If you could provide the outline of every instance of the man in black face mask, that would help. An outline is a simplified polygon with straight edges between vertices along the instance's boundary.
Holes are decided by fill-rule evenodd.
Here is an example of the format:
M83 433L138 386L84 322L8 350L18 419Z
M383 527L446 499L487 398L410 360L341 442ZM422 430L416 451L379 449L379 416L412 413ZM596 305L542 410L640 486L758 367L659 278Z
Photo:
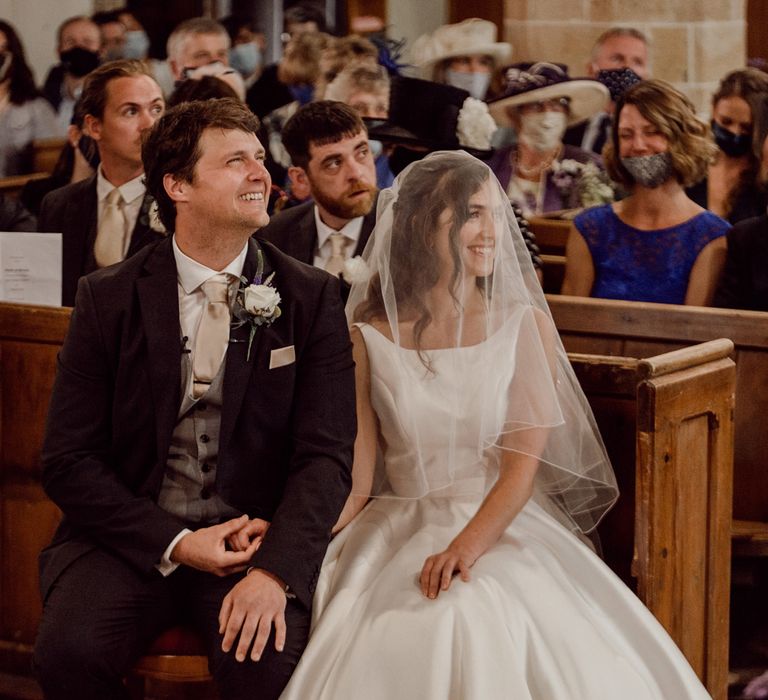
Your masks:
M564 143L577 146L583 149L600 154L610 135L611 121L615 104L624 92L638 82L649 77L648 56L648 41L645 35L637 29L616 27L606 31L595 42L587 68L587 75L601 82L609 89L611 98L603 111L593 115L590 119L567 130L563 139Z
M65 136L72 117L75 102L80 95L85 76L99 65L99 52L101 48L101 34L98 26L85 16L78 16L65 20L60 26L57 34L60 63L52 67L46 78L42 93L58 113L59 135Z

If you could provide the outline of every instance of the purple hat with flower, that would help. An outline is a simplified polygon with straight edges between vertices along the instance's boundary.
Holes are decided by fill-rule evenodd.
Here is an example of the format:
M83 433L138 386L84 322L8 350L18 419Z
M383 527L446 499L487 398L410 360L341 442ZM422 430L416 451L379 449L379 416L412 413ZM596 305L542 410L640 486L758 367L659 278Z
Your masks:
M500 126L513 126L508 109L528 104L562 98L568 100L568 126L580 123L605 108L610 98L609 92L606 86L595 80L587 78L572 79L568 74L567 67L563 64L541 62L537 63L516 63L504 69L504 89L501 96L489 102L490 113Z

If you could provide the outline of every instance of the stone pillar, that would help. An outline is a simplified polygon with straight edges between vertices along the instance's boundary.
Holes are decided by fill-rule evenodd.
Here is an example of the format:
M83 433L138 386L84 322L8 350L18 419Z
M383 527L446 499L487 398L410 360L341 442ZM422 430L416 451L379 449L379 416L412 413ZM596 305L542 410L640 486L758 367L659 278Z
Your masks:
M703 116L709 115L711 96L721 78L729 71L744 67L746 54L745 0L505 0L505 39L514 45L514 61L535 61L548 60L567 64L572 76L584 76L592 45L602 32L614 26L631 26L644 32L650 39L651 75L672 83L692 99Z

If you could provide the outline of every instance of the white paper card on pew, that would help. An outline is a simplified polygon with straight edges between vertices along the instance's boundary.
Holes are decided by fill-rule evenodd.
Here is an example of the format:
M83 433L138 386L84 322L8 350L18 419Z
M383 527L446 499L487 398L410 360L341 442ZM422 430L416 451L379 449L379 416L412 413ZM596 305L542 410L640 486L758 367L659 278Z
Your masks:
M61 306L62 270L62 234L58 233L0 232L0 300L4 301L56 306Z

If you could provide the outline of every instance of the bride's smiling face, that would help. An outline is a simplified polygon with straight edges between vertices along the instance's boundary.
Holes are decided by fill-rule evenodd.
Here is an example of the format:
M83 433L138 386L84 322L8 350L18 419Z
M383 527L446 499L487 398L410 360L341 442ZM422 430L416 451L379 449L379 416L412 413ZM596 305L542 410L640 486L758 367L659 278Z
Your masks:
M468 218L464 222L458 232L452 238L452 231L455 227L456 210L449 208L445 209L440 216L438 230L435 241L435 249L439 257L444 274L452 276L456 266L456 255L459 258L463 275L467 277L485 277L492 273L496 249L496 236L489 187L485 184L469 198L467 205Z

